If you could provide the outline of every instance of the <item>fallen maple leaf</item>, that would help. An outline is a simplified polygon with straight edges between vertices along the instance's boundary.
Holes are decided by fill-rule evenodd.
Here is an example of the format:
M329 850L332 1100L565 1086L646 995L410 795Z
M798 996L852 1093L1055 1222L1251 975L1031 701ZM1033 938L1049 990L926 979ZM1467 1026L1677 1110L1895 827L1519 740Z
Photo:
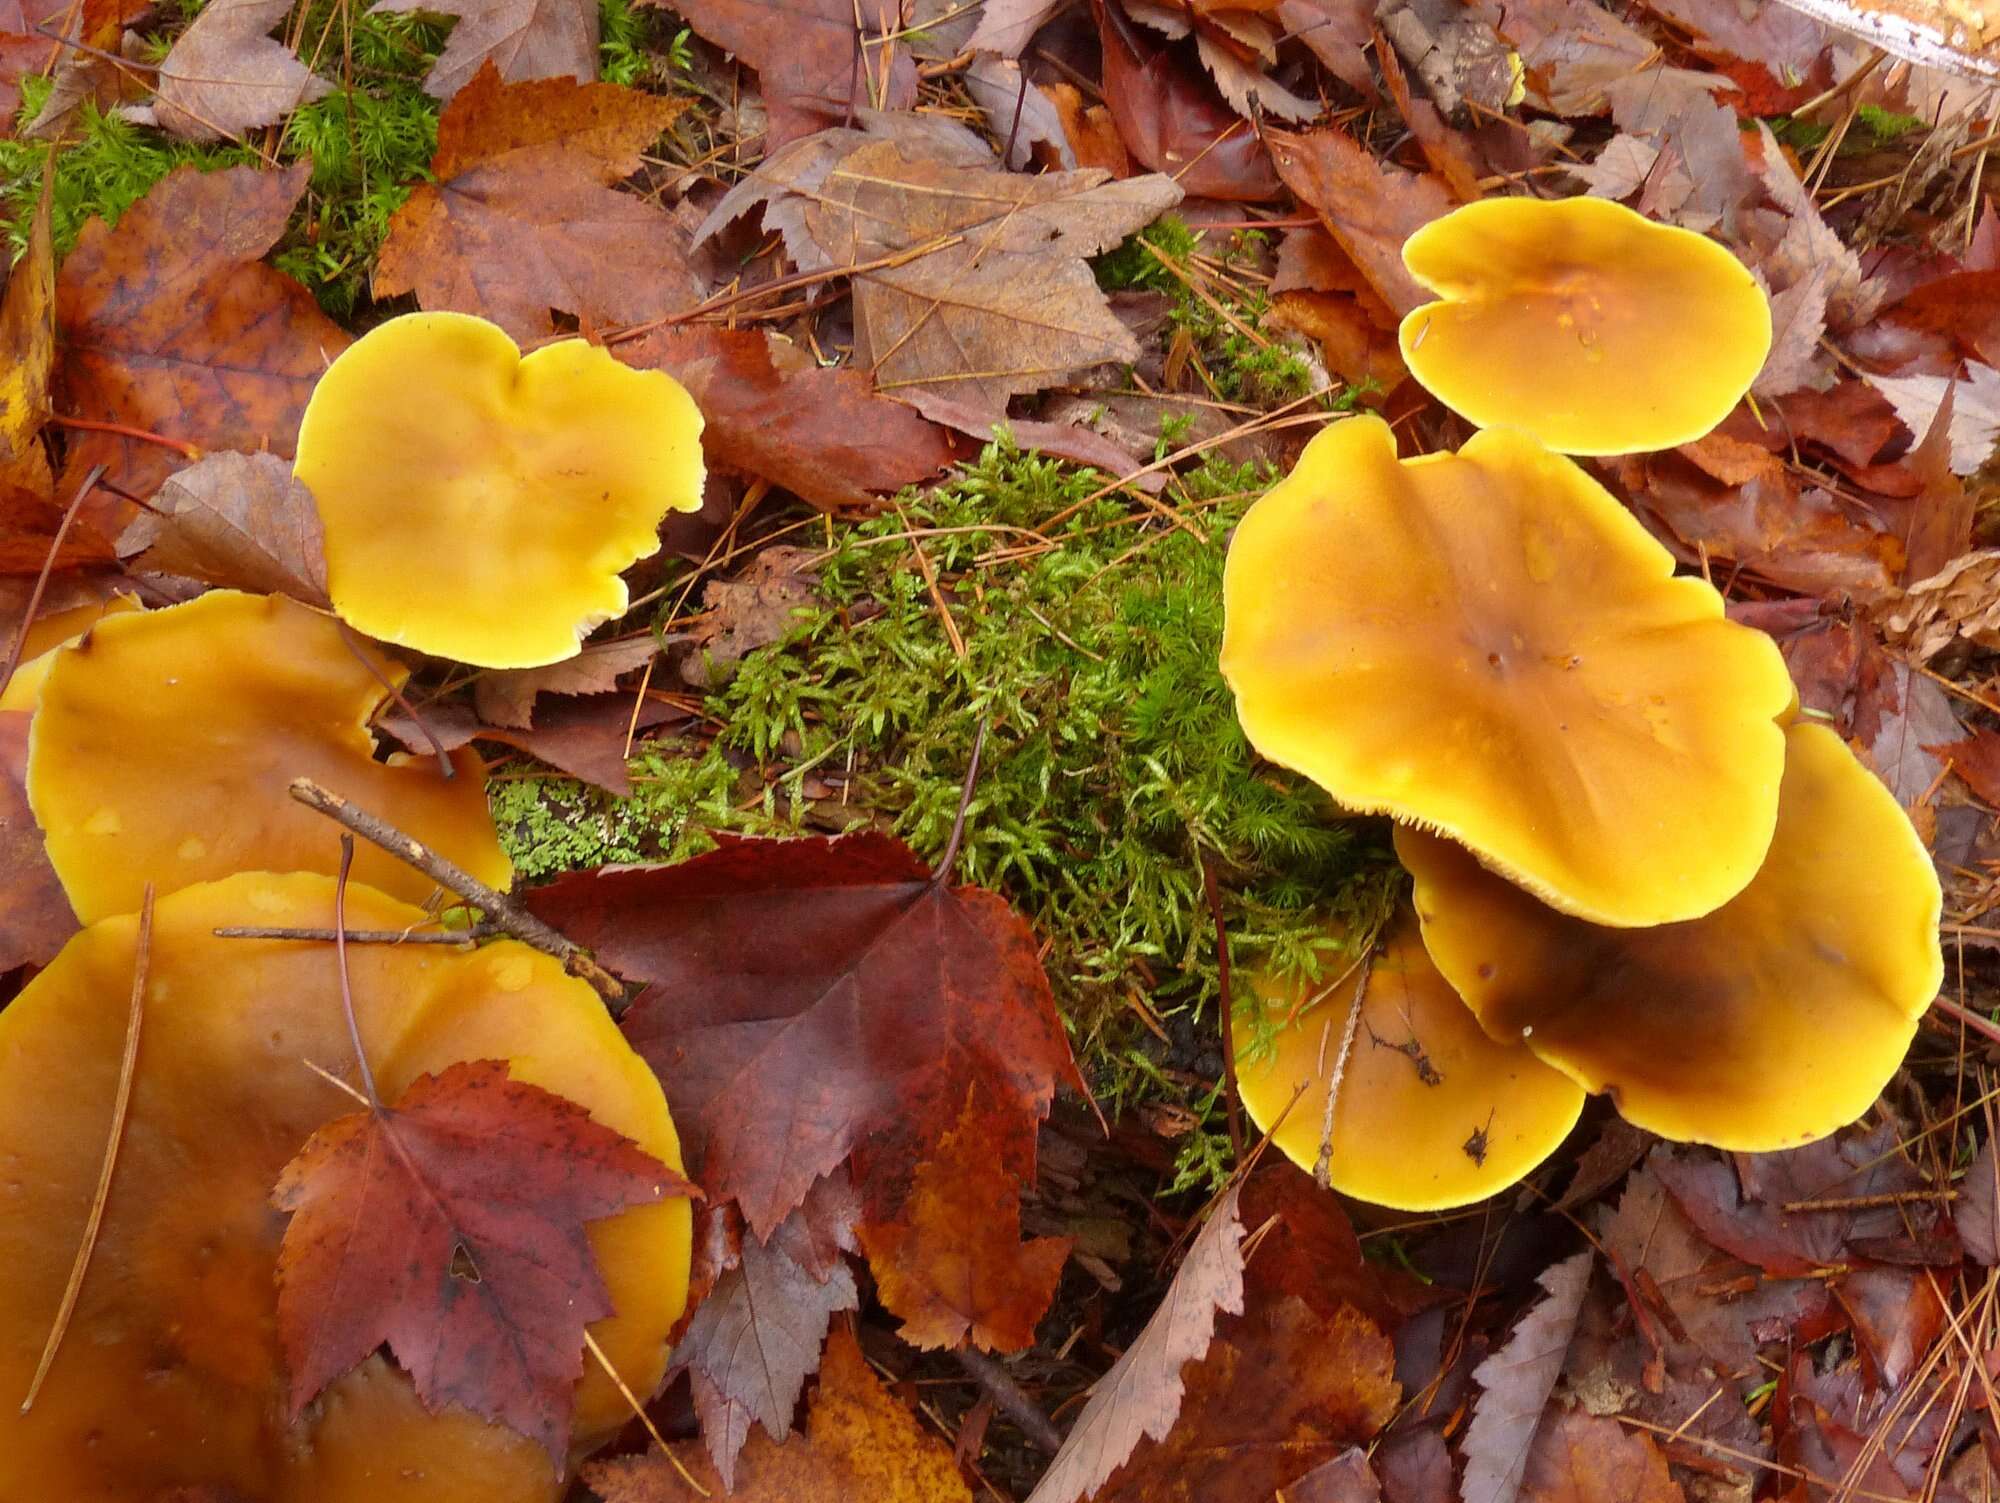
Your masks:
M899 1334L912 1345L926 1349L959 1346L968 1339L982 1350L1015 1351L1033 1344L1036 1324L1052 1302L1070 1246L1066 1238L1020 1239L1020 1189L1012 1168L996 1155L984 1122L989 1110L974 1092L954 1129L944 1135L933 1158L917 1167L910 1195L899 1219L858 1228L883 1305L904 1322Z
M809 615L817 593L816 551L773 543L758 550L739 579L711 581L704 589L704 613L688 630L694 651L680 664L680 676L690 687L706 689L727 681L746 654L779 641L800 624L801 613Z
M852 1227L859 1209L844 1173L818 1182L801 1205L763 1242L741 1235L740 1218L727 1206L710 1211L725 1243L712 1289L701 1299L673 1356L673 1369L690 1372L692 1396L711 1460L726 1487L734 1487L736 1462L749 1438L753 1420L775 1442L787 1439L804 1382L818 1367L834 1313L859 1306L859 1291L841 1252L859 1250Z
M303 160L279 172L237 166L205 174L192 165L175 169L111 227L99 219L88 224L59 271L56 296L61 353L59 384L73 416L150 431L207 450L268 451L290 459L305 402L324 367L351 342L298 282L259 261L281 234L311 172ZM185 461L166 447L100 431L71 434L65 476L79 478L96 463L106 465L106 479L144 498Z
M424 82L425 91L442 100L452 100L490 62L505 81L570 79L582 84L596 79L601 19L594 0L378 0L372 9L385 13L421 13L457 18L448 42Z
M181 575L215 585L257 593L282 593L319 608L327 605L321 522L311 494L292 475L290 465L272 455L226 452L210 456L164 480L151 505L120 537L119 547L137 570Z
M1966 738L1959 741L1926 747L1925 750L1949 761L1953 770L1977 798L1991 807L2000 808L2000 731L1982 727Z
M704 414L703 448L712 464L760 477L823 509L861 508L875 505L877 493L891 493L933 475L953 459L954 448L946 434L901 403L879 394L867 376L856 370L822 368L766 331L699 325L658 331L613 349L628 364L667 371L686 387Z
M1562 1410L1546 1418L1535 1435L1519 1495L1524 1503L1685 1503L1685 1495L1670 1474L1665 1458L1651 1438L1608 1417L1597 1417L1580 1410Z
M463 1062L412 1083L395 1108L355 1112L320 1127L282 1172L272 1204L291 1215L278 1260L278 1327L287 1360L293 1418L328 1384L386 1343L433 1411L454 1403L541 1443L560 1472L567 1460L573 1387L581 1372L586 1324L614 1313L584 1228L591 1221L691 1190L680 1177L574 1103L509 1077L504 1061Z
M66 896L47 859L42 835L27 803L24 785L29 713L10 711L0 713L0 976L24 964L46 964L78 927ZM6 633L0 633L0 652L5 650Z
M926 1431L871 1371L852 1333L836 1330L827 1345L820 1386L810 1405L805 1433L781 1444L762 1436L753 1437L743 1455L734 1487L724 1483L696 1446L681 1444L672 1449L694 1479L691 1483L671 1461L657 1453L585 1466L584 1480L609 1503L689 1503L724 1496L742 1503L971 1503L972 1494L961 1477L949 1446Z
M692 306L701 297L672 220L655 204L612 187L639 167L642 153L683 109L686 102L606 84L547 78L508 84L489 60L444 110L430 176L395 214L375 267L372 287L377 297L415 292L423 307L473 313L489 318L523 341L551 333L553 308L593 324L634 323Z
M837 121L852 119L859 108L904 112L916 103L917 78L914 61L901 41L901 6L894 0L701 0L675 6L699 35L736 56L757 71L771 119L769 150Z
M1132 1454L1143 1437L1158 1441L1167 1436L1182 1408L1186 1387L1185 1366L1208 1350L1215 1333L1218 1313L1242 1314L1244 1302L1243 1228L1238 1209L1239 1188L1232 1186L1215 1206L1146 1327L1095 1386L1069 1433L1027 1503L1070 1503L1093 1495Z
M2000 370L1980 362L1968 362L1964 378L1924 375L1898 377L1867 374L1864 378L1887 398L1906 427L1919 439L1929 431L1949 389L1953 404L1950 425L1950 470L1957 475L1970 475L1990 461L2000 440Z
M1537 1279L1546 1294L1520 1322L1505 1344L1484 1360L1472 1375L1480 1390L1464 1440L1463 1503L1511 1503L1520 1493L1530 1459L1532 1442L1558 1378L1575 1331L1596 1256L1587 1249L1546 1269Z
M737 1199L754 1233L767 1238L816 1181L865 1145L875 1174L864 1183L872 1215L893 1209L903 1180L951 1127L975 1083L998 1105L989 1125L990 1150L1032 1166L1034 1124L1047 1111L1057 1081L1075 1081L1075 1065L1028 927L993 893L936 881L903 843L872 832L836 840L736 841L681 865L574 874L528 894L529 906L624 976L650 983L624 1019L623 1030L665 1083L695 1176L714 1198Z
M1436 295L1416 283L1401 262L1401 246L1416 229L1456 207L1456 200L1441 180L1377 161L1367 149L1337 127L1304 134L1267 132L1278 173L1304 204L1318 214L1325 227L1365 276L1375 292L1398 316L1434 299Z
M267 35L291 10L290 0L210 0L182 33L158 68L156 97L151 111L153 122L171 134L199 142L238 138L251 129L277 123L299 106L325 96L333 87L299 60L291 48Z

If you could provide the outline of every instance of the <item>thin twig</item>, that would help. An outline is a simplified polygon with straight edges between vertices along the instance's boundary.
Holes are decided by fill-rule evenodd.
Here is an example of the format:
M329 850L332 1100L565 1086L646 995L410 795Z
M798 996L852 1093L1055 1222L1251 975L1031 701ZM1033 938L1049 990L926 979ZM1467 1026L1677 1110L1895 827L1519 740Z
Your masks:
M4 693L20 663L28 635L39 609L68 531L79 511L83 499L102 476L105 466L100 463L89 470L72 498L54 535L19 624L13 635L4 668L0 673L0 693Z
M204 451L194 444L134 426L81 418L60 414L51 414L48 421L59 427L76 430L98 432L159 446L179 453L190 462L204 458Z
M1983 1016L1941 996L1932 1001L1932 1008L1943 1013L1972 1031L1993 1042L2000 1043L2000 1027Z
M1371 977L1375 951L1373 941L1362 959L1354 996L1339 1049L1329 1080L1322 1118L1319 1150L1314 1169L1314 1178L1322 1188L1331 1188L1330 1174L1335 1112L1338 1098L1362 1014Z
M386 945L414 944L427 945L468 945L503 932L496 925L476 924L463 930L444 932L416 932L405 930L345 930L344 937L347 944ZM281 940L328 943L336 941L336 932L332 927L242 926L223 926L212 929L214 937L230 939Z
M621 1007L625 999L625 986L579 946L472 875L386 821L306 777L292 781L289 796L397 857L486 914L496 927L533 948L561 960L568 973L588 982L608 1003Z
M1233 1009L1230 947L1217 880L1210 860L1197 841L1196 852L1202 875L1205 896L1216 933L1221 1044L1226 1094L1227 1120L1233 1158L1240 1163L1244 1149L1233 1035Z
M661 1433L639 1399L615 1368L588 1329L584 1330L584 1341L586 1348L625 1400L634 1415L684 1482L700 1497L708 1498L712 1494L690 1473Z
M945 850L934 867L930 879L932 886L943 885L949 881L959 853L978 776L988 723L983 717L976 730L956 817Z
M953 1355L965 1372L977 1382L998 1408L1012 1418L1030 1443L1052 1456L1061 1448L1062 1437L1053 1424L1025 1393L1001 1364L983 1353L968 1349L956 1351Z
M19 1410L24 1415L30 1411L50 1371L74 1313L99 1234L112 1183L132 1095L143 1016L145 989L149 970L155 896L153 883L147 882L144 889L135 942L134 966L125 1040L109 1132L97 1185L78 1252L42 1355Z

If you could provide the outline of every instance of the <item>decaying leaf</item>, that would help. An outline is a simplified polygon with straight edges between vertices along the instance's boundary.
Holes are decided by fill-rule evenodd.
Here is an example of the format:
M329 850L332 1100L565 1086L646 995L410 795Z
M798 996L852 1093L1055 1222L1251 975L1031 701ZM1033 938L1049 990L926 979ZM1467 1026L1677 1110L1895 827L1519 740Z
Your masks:
M551 308L593 324L634 323L691 306L701 297L674 224L659 206L611 186L638 168L642 153L680 112L686 102L610 85L550 77L509 84L489 60L452 100L442 116L431 183L420 185L394 216L376 264L372 286L378 297L414 291L426 309L449 309L486 316L523 341L552 332Z
M26 712L0 712L0 975L24 964L46 964L75 930L77 923L58 879L47 861L41 834L27 803L23 782L26 759L29 716ZM0 652L5 650L5 634L0 632Z
M1521 1493L1534 1437L1562 1369L1577 1323L1596 1256L1586 1249L1545 1270L1538 1281L1546 1293L1507 1339L1473 1374L1480 1391L1464 1441L1463 1503L1512 1503Z
M1665 1457L1651 1437L1608 1418L1598 1418L1580 1410L1558 1410L1544 1419L1534 1438L1520 1492L1523 1503L1685 1503L1684 1493L1670 1475Z
M1054 1297L1070 1245L1062 1237L1020 1241L1020 1191L1011 1167L994 1154L976 1090L955 1127L941 1139L934 1158L917 1167L910 1195L899 1219L858 1228L884 1306L903 1321L901 1337L918 1348L956 1347L967 1341L984 1350L1017 1351L1033 1343L1036 1324Z
M50 388L54 369L55 265L51 219L55 173L45 170L42 190L28 228L26 248L13 268L0 304L0 484L31 495L49 496L53 483L48 457L39 436L50 412Z
M491 61L506 82L567 78L582 84L596 79L601 15L592 0L378 0L373 8L379 12L432 14L457 18L447 46L425 80L424 89L438 99L451 100Z
M1884 636L1892 644L1907 647L1918 662L1926 662L1960 636L1985 647L2000 647L2000 550L1984 549L1962 555L1931 576L1909 585L1901 601L1885 611L1882 620Z
M290 0L210 0L175 42L159 69L152 116L160 128L185 139L204 142L240 138L246 131L279 122L293 110L328 93L332 86L312 72L288 47L267 35L291 12Z
M898 112L915 104L917 77L911 54L898 38L902 28L899 5L892 0L702 0L679 8L700 36L731 52L757 71L774 124L769 146L781 145L825 125L851 119L858 106Z
M996 894L937 881L901 842L871 833L835 840L737 841L683 864L572 875L530 894L531 907L622 975L649 983L623 1024L627 1036L660 1075L681 1123L692 1173L714 1197L737 1200L753 1232L768 1237L817 1180L864 1147L876 1179L863 1178L871 1216L894 1210L910 1172L950 1130L975 1084L998 1105L989 1128L989 1151L1031 1167L1034 1126L1074 1067L1031 931Z
M801 613L808 613L816 594L817 579L813 551L779 544L762 547L739 579L712 581L704 591L704 613L689 629L695 652L681 664L681 676L691 687L704 688L727 681L746 654L779 641L800 624Z
M290 466L272 454L216 453L167 478L154 498L153 509L140 515L118 540L136 570L182 575L211 584L256 593L281 593L323 609L327 604L321 523L310 493L292 477Z
M1366 276L1372 288L1398 316L1434 299L1434 294L1417 284L1401 262L1401 246L1413 231L1457 206L1442 180L1383 163L1337 126L1304 134L1269 132L1273 158L1288 187L1319 216L1330 234Z
M805 1432L780 1444L764 1436L753 1436L741 1459L734 1487L723 1482L696 1445L676 1445L676 1455L696 1480L692 1485L669 1460L657 1454L590 1464L583 1470L586 1481L609 1503L690 1503L724 1496L742 1503L971 1503L972 1494L960 1476L949 1445L925 1430L870 1370L853 1335L838 1329L828 1341L820 1386L811 1403Z
M483 672L474 685L475 700L481 719L490 726L526 730L533 724L536 701L540 695L593 695L614 692L622 676L645 666L659 651L659 643L650 633L631 637L590 643L572 658L538 668Z
M698 1306L673 1356L673 1367L690 1372L693 1399L712 1463L727 1487L734 1485L737 1460L756 1422L774 1442L787 1439L804 1382L818 1367L834 1313L859 1307L859 1291L841 1252L860 1250L851 1226L858 1209L844 1173L819 1182L765 1242L744 1234L733 1208L717 1208L710 1225L724 1245L710 1260L717 1266L714 1286Z
M294 1417L324 1388L386 1343L429 1407L455 1403L540 1442L560 1469L566 1464L574 1384L582 1372L585 1325L613 1313L584 1226L621 1210L690 1191L676 1174L570 1101L509 1077L505 1062L482 1059L418 1078L393 1109L355 1112L321 1127L286 1167L271 1198L290 1217L278 1262L278 1323L291 1378Z
M862 508L875 504L876 496L928 478L949 463L954 451L947 435L903 404L879 394L868 377L855 370L824 368L766 331L699 325L657 331L638 341L613 347L626 363L666 371L686 387L704 414L703 446L711 464L758 476L823 509Z
M1240 1316L1244 1305L1243 1227L1238 1210L1239 1188L1231 1187L1215 1206L1146 1327L1098 1383L1027 1503L1070 1503L1092 1496L1130 1458L1142 1438L1158 1441L1167 1436L1181 1411L1186 1390L1185 1366L1209 1349L1220 1311Z
M208 450L268 451L290 459L306 399L324 367L352 341L320 311L305 287L259 260L279 237L308 181L312 164L302 161L277 172L236 166L206 174L189 165L170 173L111 228L99 219L88 224L57 276L57 309L61 349L59 387L73 416L146 430ZM78 477L99 462L120 487L147 497L181 461L167 448L101 431L71 434L66 475Z

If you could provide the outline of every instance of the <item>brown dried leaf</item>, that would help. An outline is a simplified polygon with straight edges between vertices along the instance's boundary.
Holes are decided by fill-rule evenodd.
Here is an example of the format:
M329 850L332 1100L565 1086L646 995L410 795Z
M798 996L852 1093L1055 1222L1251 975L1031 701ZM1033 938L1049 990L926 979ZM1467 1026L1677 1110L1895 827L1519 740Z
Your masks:
M1305 134L1268 132L1276 168L1294 193L1320 216L1324 226L1366 276L1373 290L1400 316L1436 297L1417 283L1402 264L1401 249L1409 234L1457 206L1452 194L1440 180L1377 161L1368 150L1336 126Z
M328 606L321 522L311 494L293 478L289 464L273 455L226 452L208 457L169 477L156 493L152 510L141 514L123 534L118 545L136 570L182 575L211 584L256 593L281 593L322 609Z
M1885 639L1892 645L1908 648L1919 663L1928 661L1960 635L1983 647L2000 648L2000 550L1986 549L1963 554L1930 577L1909 585L1900 602L1885 612L1881 622Z
M1031 1495L1027 1503L1071 1503L1094 1494L1131 1455L1143 1437L1159 1441L1169 1434L1182 1408L1186 1386L1185 1366L1210 1349L1219 1313L1242 1314L1244 1301L1242 1239L1237 1187L1232 1187L1220 1200L1196 1238L1161 1303L1140 1334L1096 1385L1059 1451Z
M281 234L310 177L311 164L303 161L278 172L236 166L206 174L192 166L177 168L123 215L114 229L94 219L60 268L56 290L61 356L59 383L73 416L152 431L208 450L268 451L291 458L304 405L323 368L351 342L296 281L259 260ZM78 478L95 463L107 465L106 479L146 497L183 461L161 446L98 432L77 432L70 437L66 476Z
M609 693L617 688L620 676L644 666L659 652L659 643L649 633L631 638L591 643L573 657L541 668L487 671L475 682L475 703L482 718L488 725L525 730L532 725L535 702L540 694L589 695Z
M670 1460L656 1453L585 1466L584 1480L609 1503L692 1503L725 1495L739 1503L971 1503L972 1495L959 1474L950 1447L924 1429L870 1370L854 1337L843 1328L828 1340L820 1387L810 1406L805 1434L779 1444L763 1436L753 1436L743 1455L734 1488L724 1483L695 1445L681 1444L673 1449L696 1481L691 1485Z
M655 204L612 187L639 167L642 154L687 103L611 85L550 78L508 84L489 61L450 103L441 120L431 182L419 186L392 219L374 271L373 290L378 297L414 292L426 309L450 309L486 316L524 342L553 331L552 308L594 325L633 323L692 307L701 296L674 221Z
M916 101L917 74L909 50L896 39L903 28L897 0L704 0L678 8L697 33L756 69L773 122L767 149L782 145L826 125L852 119L857 109L872 108L892 112L909 110Z
M198 142L238 139L251 129L277 123L299 106L325 96L333 87L301 62L290 47L268 35L291 11L290 0L211 0L179 37L159 67L153 121L170 134Z
M39 435L49 416L54 360L55 261L51 225L54 173L45 170L43 186L29 227L26 248L14 267L0 303L0 484L42 497L50 496L54 479Z
M682 679L692 687L706 689L728 681L746 654L779 641L799 625L801 612L808 611L817 594L817 551L778 544L762 547L738 579L711 581L704 591L704 613L688 630L695 651L679 665Z
M377 0L373 10L389 13L423 13L457 18L448 43L423 83L426 91L440 100L452 100L490 61L505 81L568 79L587 84L597 77L600 15L594 0Z
M1546 1294L1521 1321L1509 1339L1477 1368L1473 1376L1481 1391L1464 1439L1463 1503L1512 1503L1520 1494L1530 1463L1532 1444L1574 1335L1595 1259L1588 1248L1545 1270L1537 1279Z
M23 784L30 716L24 712L0 712L0 976L23 964L46 964L78 927L66 896L47 860L41 833L28 805ZM4 650L5 635L0 633L0 650Z
M1550 1414L1535 1436L1519 1497L1526 1503L1687 1503L1680 1487L1672 1478L1664 1455L1649 1436L1609 1418L1599 1418L1577 1409Z

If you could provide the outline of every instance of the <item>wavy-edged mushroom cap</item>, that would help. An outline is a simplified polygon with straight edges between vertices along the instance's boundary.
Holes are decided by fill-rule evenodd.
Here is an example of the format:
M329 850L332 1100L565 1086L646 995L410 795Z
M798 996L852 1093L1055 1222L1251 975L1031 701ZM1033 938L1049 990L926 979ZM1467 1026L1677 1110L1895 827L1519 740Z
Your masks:
M1411 276L1443 299L1412 310L1400 325L1400 346L1409 370L1433 395L1478 427L1516 427L1561 453L1603 455L1663 449L1698 439L1717 425L1746 393L1766 360L1773 334L1769 303L1750 271L1722 245L1690 230L1655 223L1614 201L1587 197L1547 200L1519 197L1472 202L1418 229L1404 244L1403 257Z
M41 687L59 649L74 642L106 615L141 610L137 597L117 592L104 600L55 612L36 620L25 636L18 667L0 693L0 712L17 711L32 713L36 707Z
M1507 429L1478 433L1460 452L1398 462L1390 428L1376 417L1354 417L1316 435L1290 476L1251 508L1235 532L1225 568L1222 666L1249 741L1266 757L1305 774L1344 805L1444 832L1556 907L1608 925L1648 925L1702 915L1742 891L1762 861L1775 821L1785 741L1777 722L1793 692L1781 655L1768 636L1724 620L1722 598L1702 580L1674 577L1672 556L1576 464Z
M338 862L337 830L287 796L292 779L310 777L387 820L496 888L512 879L486 804L483 761L468 748L450 754L456 776L446 781L434 758L374 759L367 717L408 671L346 635L336 619L285 598L215 590L183 605L108 618L56 657L31 727L27 790L56 872L83 922L138 909L146 881L162 892L246 870L333 872ZM434 890L430 880L365 844L356 854L355 875L399 897L420 902Z
M0 1320L0 1497L147 1503L184 1486L279 1503L554 1503L559 1480L540 1445L453 1406L429 1415L406 1377L378 1355L333 1383L293 1428L275 1319L275 1266L285 1223L268 1202L281 1170L318 1127L355 1109L353 1100L306 1066L355 1078L332 952L325 944L215 938L218 924L330 925L335 882L321 875L252 873L183 890L157 903L134 1091L104 1220L72 1322L35 1406L17 1413L70 1273L104 1152L127 1021L138 920L126 914L83 930L0 1016L0 1249L7 1275ZM619 1034L596 995L550 958L507 940L470 953L440 946L353 946L348 961L361 1035L385 1097L394 1100L418 1075L463 1059L506 1058L513 1076L566 1096L676 1170L679 1144L657 1081ZM685 1302L691 1223L685 1199L630 1209L587 1228L616 1313L590 1330L632 1391L650 1394L665 1370L667 1335ZM575 1434L580 1449L609 1437L630 1415L613 1384L589 1362L578 1389ZM423 922L421 911L351 884L346 917L356 927L399 929Z
M1827 1135L1863 1115L1902 1060L1920 1017L1941 986L1940 888L1930 857L1893 797L1830 729L1802 721L1792 725L1777 830L1762 870L1740 896L1703 919L1649 929L1605 929L1559 914L1484 869L1460 847L1413 830L1397 830L1397 851L1414 876L1425 942L1436 963L1494 1038L1519 1041L1589 1090L1609 1092L1627 1120L1668 1138L1748 1152L1789 1148Z
M1584 1092L1521 1046L1499 1044L1487 1035L1428 958L1413 915L1404 914L1384 937L1369 969L1361 1013L1335 1105L1329 1172L1332 1188L1362 1200L1409 1211L1440 1210L1480 1200L1523 1177L1557 1148L1581 1114ZM1310 1172L1318 1162L1327 1093L1360 979L1358 972L1315 994L1263 975L1250 978L1251 1010L1240 1007L1233 1021L1240 1096L1250 1116L1292 1161ZM1275 1027L1268 1050L1253 1047L1265 1027Z
M525 356L497 325L470 315L441 312L404 315L374 328L335 359L316 386L301 423L294 474L312 491L324 528L329 593L338 615L378 639L471 664L507 669L540 665L574 656L591 627L623 613L629 600L621 572L658 549L658 528L669 510L698 510L703 493L702 417L684 389L662 372L633 369L581 339L555 342Z

